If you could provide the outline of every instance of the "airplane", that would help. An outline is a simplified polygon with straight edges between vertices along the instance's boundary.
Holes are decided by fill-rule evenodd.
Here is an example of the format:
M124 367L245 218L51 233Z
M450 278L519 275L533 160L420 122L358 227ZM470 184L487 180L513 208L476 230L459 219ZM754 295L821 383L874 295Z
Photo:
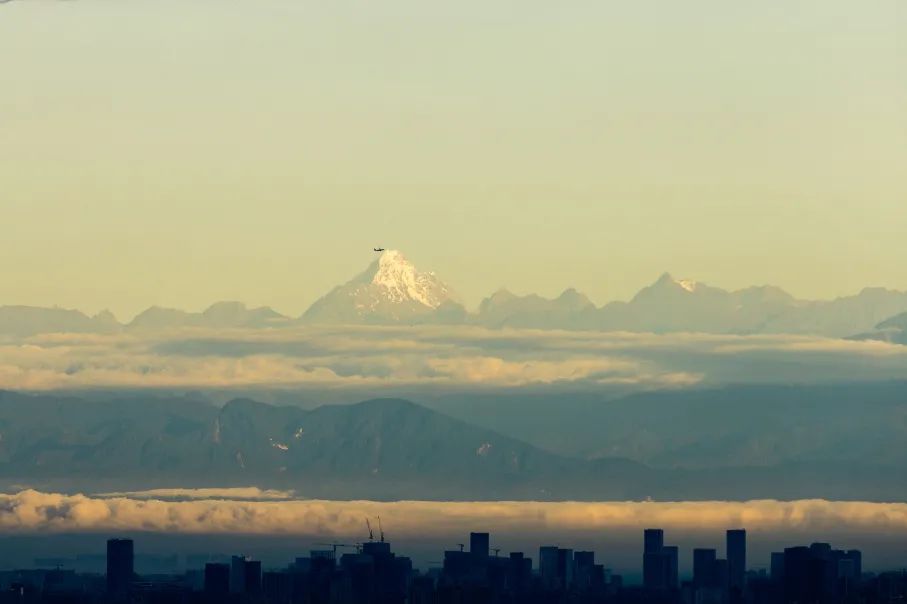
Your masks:
M373 248L373 251L376 252L381 252L385 251L385 248L377 247L379 248Z

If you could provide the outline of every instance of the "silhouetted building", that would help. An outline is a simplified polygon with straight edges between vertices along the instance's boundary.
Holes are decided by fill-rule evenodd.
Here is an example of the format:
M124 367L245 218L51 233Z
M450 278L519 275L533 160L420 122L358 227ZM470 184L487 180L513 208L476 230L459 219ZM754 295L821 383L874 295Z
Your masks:
M229 592L233 594L257 594L261 592L262 586L262 579L261 562L253 560L245 556L233 556L231 560L229 579Z
M644 560L650 575L644 586L626 585L597 562L595 552L549 546L540 548L539 575L532 575L532 561L517 551L506 557L482 555L488 537L470 540L476 551L446 551L444 568L415 573L409 558L397 556L386 541L363 543L358 553L346 553L337 561L333 550L312 551L308 557L299 557L283 570L262 571L261 562L235 555L228 563L203 562L204 569L192 568L186 573L133 574L135 559L132 541L111 539L108 543L106 578L90 568L85 575L73 570L53 569L0 570L0 604L397 604L890 604L907 601L907 571L863 575L861 551L837 549L820 542L771 554L771 578L765 569L746 572L742 583L731 577L745 545L741 531L728 531L728 559L717 558L715 549L700 548L693 551L693 580L677 585L678 547L664 545L661 531L646 533Z
M507 581L507 588L516 598L528 592L530 588L532 580L532 559L525 557L522 552L512 552L509 556L509 563Z
M644 587L651 590L667 588L667 560L663 554L664 540L664 531L660 529L644 529L643 571L643 583Z
M472 568L472 555L468 552L457 550L449 550L444 552L444 558L443 567L444 573L453 583L460 583L466 580L470 575Z
M678 548L674 546L665 546L663 529L645 529L644 534L643 575L643 586L648 590L658 590L675 589L678 585Z
M486 558L489 556L490 538L489 533L485 532L472 532L470 535L470 553L476 558Z
M722 589L726 589L729 583L729 567L727 559L716 559L714 563L713 572L713 582L712 586Z
M728 566L728 587L731 592L742 593L744 588L746 572L746 531L742 529L734 529L726 531L726 555Z
M663 529L644 529L644 553L659 553L664 545L664 533Z
M246 560L244 564L244 585L246 594L259 594L262 589L262 570L260 561L252 560Z
M774 581L779 583L783 581L784 573L785 556L784 552L772 552L770 558L770 578Z
M107 593L118 598L126 596L129 592L131 587L134 573L134 545L132 539L109 539L107 542L106 577Z
M572 587L577 590L584 593L590 591L593 585L595 569L594 556L594 552L588 551L577 551L573 553L573 574Z
M294 586L293 581L293 575L287 572L281 572L269 571L262 574L262 594L267 602L273 604L291 604L293 597Z
M233 556L231 559L230 574L229 589L230 593L238 594L239 593L245 593L245 561L248 559L244 556Z
M679 550L677 546L664 546L662 549L663 554L666 558L666 584L669 589L676 589L679 585Z
M708 548L697 548L693 550L693 585L697 588L710 588L716 586L716 550Z
M554 546L542 546L539 550L539 572L543 587L550 589L554 587L557 583L558 569L558 548Z
M222 563L206 563L204 573L204 592L210 596L226 596L230 590L230 565Z

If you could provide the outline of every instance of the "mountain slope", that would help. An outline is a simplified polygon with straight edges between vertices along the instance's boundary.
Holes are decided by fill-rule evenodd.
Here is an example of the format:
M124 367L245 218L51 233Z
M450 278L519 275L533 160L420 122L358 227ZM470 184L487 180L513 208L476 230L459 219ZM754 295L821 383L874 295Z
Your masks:
M845 337L870 330L882 321L899 313L907 311L907 292L895 291L882 288L865 288L855 296L847 296L828 301L805 302L766 322L762 328L762 332L786 333L819 334L834 337Z
M836 405L826 412L829 430L816 430L821 403L799 410L795 395L740 419L726 397L688 393L688 400L631 399L600 409L580 408L559 396L556 413L547 415L525 404L509 412L526 415L545 432L558 431L579 440L598 435L592 443L603 456L587 460L553 454L516 439L401 400L379 399L352 405L323 406L310 411L237 399L220 408L186 399L139 397L96 401L54 396L29 396L0 391L0 483L70 491L124 490L166 487L245 486L290 489L308 497L348 499L526 500L725 499L816 497L876 500L901 499L907 495L904 408L899 398L870 393L860 401L866 405ZM615 456L626 454L649 460L656 468ZM554 420L570 414L575 424L572 431ZM777 393L770 391L752 401L772 401ZM879 437L867 440L866 433L875 430ZM890 426L879 431L880 419Z
M268 307L248 308L243 303L232 301L224 301L213 304L201 313L192 313L176 309L154 306L147 309L135 317L128 325L129 329L148 330L187 327L225 328L257 328L276 327L289 322L289 318L282 315Z
M509 394L449 396L435 406L441 411L501 432L564 456L591 458L599 456L625 458L657 468L716 469L722 467L760 467L817 462L826 463L850 463L867 466L898 466L907 461L907 382L858 382L827 385L735 385L712 389L691 389L644 392L610 399L598 393L544 393L533 391Z
M301 321L316 323L377 323L406 324L458 320L466 313L458 311L461 307L454 292L432 272L421 272L398 251L390 250L384 252L363 272L345 284L336 288L315 302L302 316Z
M849 339L858 340L872 340L886 342L896 344L907 345L907 312L903 312L890 317L876 325L874 329L866 332L856 334L849 337Z
M498 291L482 301L476 314L472 319L476 323L489 327L540 328L554 329L575 328L595 328L595 306L585 295L572 288L564 291L557 299L547 299L534 294L518 296L504 289Z
M278 407L243 399L232 400L221 408L180 399L130 398L100 402L53 396L30 396L0 391L0 480L72 484L80 488L148 488L152 486L255 485L294 489L311 496L387 498L408 497L467 499L471 498L548 497L558 493L585 493L589 469L584 462L562 458L487 429L479 428L406 401L382 398L353 405L323 406L310 411L292 407ZM613 478L593 492L614 497L629 496L631 481L614 479L617 473L638 472L636 464L606 462L602 476Z
M24 337L44 333L114 333L120 330L121 326L112 314L106 311L91 317L77 310L57 308L47 308L24 306L1 306L0 311L0 334Z

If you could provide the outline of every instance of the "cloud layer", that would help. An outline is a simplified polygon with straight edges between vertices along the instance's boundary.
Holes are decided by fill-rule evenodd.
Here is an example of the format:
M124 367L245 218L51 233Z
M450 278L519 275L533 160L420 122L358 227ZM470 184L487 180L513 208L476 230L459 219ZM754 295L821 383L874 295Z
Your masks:
M158 335L48 335L0 341L0 388L26 390L105 387L189 388L274 387L343 387L375 390L382 387L411 386L448 387L469 386L516 387L537 384L614 384L646 387L683 386L701 383L901 378L907 371L907 347L878 342L858 342L803 336L728 336L697 334L647 334L518 330L491 330L468 327L425 327L412 328L387 327L322 328L264 331L186 329Z
M609 502L593 503L571 502L439 502L411 501L389 502L304 500L252 501L208 497L205 492L181 492L187 499L178 501L117 496L112 497L62 494L25 490L0 496L0 531L21 533L42 532L143 531L206 534L231 533L336 537L361 534L363 518L379 516L397 537L406 538L462 534L477 526L494 526L496 531L551 531L634 529L656 526L680 530L719 529L732 526L771 531L800 530L822 531L847 527L866 533L907 533L907 503L832 502L824 500L721 502Z

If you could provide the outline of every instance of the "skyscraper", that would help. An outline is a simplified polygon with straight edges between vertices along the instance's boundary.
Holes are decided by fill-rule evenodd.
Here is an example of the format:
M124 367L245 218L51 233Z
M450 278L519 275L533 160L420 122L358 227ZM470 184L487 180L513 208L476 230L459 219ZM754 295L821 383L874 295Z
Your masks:
M487 558L489 555L489 533L485 532L472 532L470 535L470 552L474 558Z
M107 553L106 564L107 572L106 577L108 594L119 597L127 595L131 586L134 570L134 548L132 539L108 539L107 544Z
M667 561L663 553L664 531L660 529L644 529L643 575L643 585L648 589L664 589L667 585Z
M232 556L230 570L229 589L230 593L245 593L245 580L246 578L245 563L247 559L245 556Z
M663 546L662 551L665 559L666 571L666 575L665 579L666 585L669 589L676 589L679 585L679 551L677 546Z
M664 533L663 529L644 529L644 553L659 553L664 545Z
M262 586L262 575L261 562L256 560L244 560L244 590L246 594L260 594Z
M785 556L784 552L772 552L770 560L770 576L772 580L778 582L782 581L784 576Z
M716 549L697 548L693 550L693 582L695 587L700 588L715 587Z
M230 566L223 563L206 563L204 573L204 591L207 595L212 596L224 597L229 593L230 577Z
M674 546L664 546L664 533L662 529L645 529L644 534L643 575L643 584L645 588L652 590L677 589L678 585L678 548Z
M744 587L746 568L746 531L743 529L732 529L727 531L726 536L726 556L728 564L728 587L732 593L735 591L742 592Z
M543 585L547 588L551 588L556 585L558 572L558 550L560 549L555 546L542 546L539 550L539 572Z

